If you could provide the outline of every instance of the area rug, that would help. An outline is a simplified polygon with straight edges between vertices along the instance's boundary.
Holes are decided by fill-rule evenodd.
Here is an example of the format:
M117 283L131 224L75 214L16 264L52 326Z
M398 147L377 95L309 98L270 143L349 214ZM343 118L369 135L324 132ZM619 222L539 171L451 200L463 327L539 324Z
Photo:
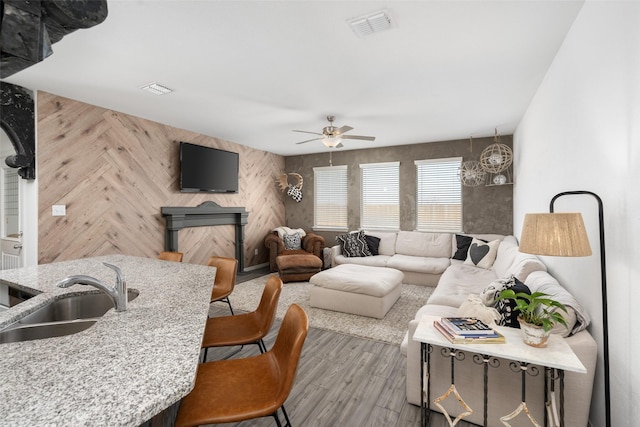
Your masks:
M424 305L432 291L433 287L403 284L400 298L382 320L378 319L310 307L308 301L309 290L311 286L309 282L291 282L284 285L279 302L276 317L281 320L290 304L295 303L301 306L308 314L310 326L317 328L393 344L401 344L408 327L409 321L413 319L418 309ZM236 285L230 297L233 308L245 311L252 311L256 309L269 275L265 275Z

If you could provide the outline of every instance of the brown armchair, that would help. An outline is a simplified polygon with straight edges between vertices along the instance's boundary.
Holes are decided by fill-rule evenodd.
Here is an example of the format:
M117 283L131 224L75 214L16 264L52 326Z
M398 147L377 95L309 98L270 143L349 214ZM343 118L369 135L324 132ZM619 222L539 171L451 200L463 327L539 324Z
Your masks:
M278 235L275 231L268 234L265 238L264 242L265 246L269 251L269 263L270 271L274 272L278 271L276 262L276 258L281 255L306 254L313 254L323 261L323 250L325 246L325 241L323 237L314 233L308 232L302 240L301 245L301 249L295 250L286 250L282 239Z

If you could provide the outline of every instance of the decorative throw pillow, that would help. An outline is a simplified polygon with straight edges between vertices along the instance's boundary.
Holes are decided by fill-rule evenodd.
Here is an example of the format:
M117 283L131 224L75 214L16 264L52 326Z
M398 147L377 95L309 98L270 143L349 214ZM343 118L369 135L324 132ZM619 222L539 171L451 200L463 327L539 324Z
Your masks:
M516 328L521 328L517 319L519 313L514 310L516 306L515 300L505 299L504 300L500 300L495 303L495 307L499 313L501 317L497 324L500 326L504 326ZM507 282L505 289L510 289L517 293L523 292L521 293L531 294L531 292L527 285L517 279L518 278L513 277L513 281Z
M483 302L487 306L494 306L496 301L495 300L496 296L504 289L510 286L513 286L514 276L504 279L497 279L492 282L480 292L479 296Z
M301 237L300 233L295 233L291 234L286 234L283 236L283 240L285 248L285 250L296 250L301 249Z
M363 230L358 232L350 233L343 235L336 236L336 239L340 244L342 250L342 254L346 257L356 257L371 256Z
M369 235L365 235L365 239L369 250L372 256L373 255L379 255L379 250L380 238L373 236Z
M467 257L464 262L465 264L474 265L481 268L487 269L491 268L495 260L500 241L496 240L486 243L479 239L473 238L468 251Z
M469 248L472 242L473 238L472 236L460 235L456 234L456 240L457 248L455 253L451 258L458 260L465 261L467 257ZM483 242L487 243L487 240L477 239Z

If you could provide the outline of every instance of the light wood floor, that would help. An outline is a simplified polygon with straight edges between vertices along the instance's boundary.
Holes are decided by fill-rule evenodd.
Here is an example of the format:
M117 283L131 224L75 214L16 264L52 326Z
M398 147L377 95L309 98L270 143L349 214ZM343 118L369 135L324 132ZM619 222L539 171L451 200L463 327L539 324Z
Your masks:
M405 391L406 358L400 353L398 346L340 334L318 329L310 328L303 350L294 387L285 405L292 425L296 427L323 426L362 427L366 426L395 427L420 426L420 408L406 402ZM276 426L275 419L268 417L236 424L225 424L225 426ZM222 358L229 353L230 349L210 349L207 360L211 361ZM259 353L256 345L246 347L234 357L245 357ZM434 415L430 424L434 427L445 427L449 423L439 414ZM215 304L210 311L212 315L229 315L228 307ZM268 349L273 345L279 326L278 321L265 341ZM468 427L472 424L461 422L459 426Z

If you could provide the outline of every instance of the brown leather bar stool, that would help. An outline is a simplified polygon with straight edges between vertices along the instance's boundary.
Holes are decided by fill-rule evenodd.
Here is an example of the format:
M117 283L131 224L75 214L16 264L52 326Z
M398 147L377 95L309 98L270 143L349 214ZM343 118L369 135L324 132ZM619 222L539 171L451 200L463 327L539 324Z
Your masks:
M224 257L213 256L208 259L207 265L212 266L217 268L215 279L210 302L220 301L228 303L232 316L234 313L229 298L229 296L233 291L236 282L238 261L236 259Z
M269 332L274 322L280 294L283 286L282 280L276 276L271 276L268 280L263 291L261 299L256 310L252 312L229 316L212 317L207 320L202 343L204 350L204 361L206 361L207 351L209 347L241 346L238 350L225 358L230 357L240 351L245 344L257 344L262 354L267 351L263 339Z
M181 252L161 251L157 259L168 261L178 262L182 262L183 257L183 253Z
M287 425L291 424L283 405L288 397L293 386L302 349L308 330L308 317L300 306L292 304L287 311L281 324L275 344L271 350L253 357L204 363L199 365L194 387L190 394L182 399L174 426L182 427L221 423L238 422L272 415L279 427L281 425L277 409L281 408Z

